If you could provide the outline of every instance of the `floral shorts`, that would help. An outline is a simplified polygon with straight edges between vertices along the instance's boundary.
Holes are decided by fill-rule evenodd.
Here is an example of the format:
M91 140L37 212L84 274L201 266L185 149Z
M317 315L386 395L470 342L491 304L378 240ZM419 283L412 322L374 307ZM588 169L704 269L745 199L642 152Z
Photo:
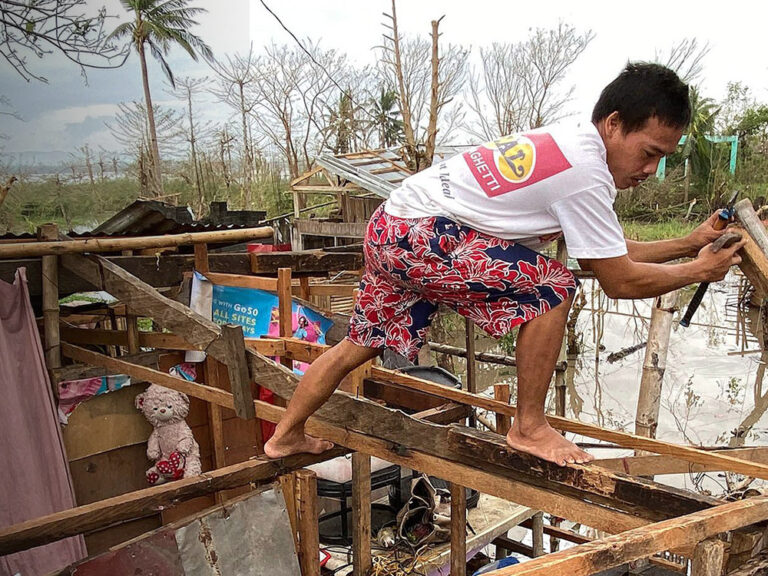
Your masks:
M449 306L497 339L517 326L547 312L575 293L578 282L564 265L514 242L490 236L444 217L405 219L386 214L382 204L373 215L368 225L364 242L365 269L347 338L357 345L375 348L389 348L413 361L424 343L428 326L440 303Z

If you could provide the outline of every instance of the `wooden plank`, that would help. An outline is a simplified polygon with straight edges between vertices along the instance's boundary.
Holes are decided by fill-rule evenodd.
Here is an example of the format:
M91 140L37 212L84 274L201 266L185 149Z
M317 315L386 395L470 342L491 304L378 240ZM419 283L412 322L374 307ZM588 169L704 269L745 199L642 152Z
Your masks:
M274 230L270 227L239 229L169 235L133 237L127 238L92 238L61 241L43 241L0 245L0 259L11 258L22 258L49 255L78 254L108 252L118 252L124 250L138 250L146 248L156 248L169 247L199 243L237 243L259 239L272 238Z
M325 460L343 454L341 450L335 449L320 456L305 454L291 456L280 460L252 460L212 471L204 474L128 493L0 529L0 556L37 546L71 536L105 527L116 523L150 514L155 514L160 507L172 506L178 502L217 491L255 483L270 482L280 474Z
M104 376L110 373L102 367L90 366L83 364L74 364L55 369L51 371L51 378L53 383L56 383L67 380L77 380ZM152 351L150 352L144 352L134 355L123 356L122 359L129 361L135 364L152 367L157 367L158 352ZM132 384L141 383L132 379Z
M681 517L663 521L541 557L517 566L506 567L493 572L493 576L589 576L597 572L667 550L693 545L714 535L768 519L768 497L762 496L721 505Z
M250 254L250 271L254 274L277 274L278 268L291 268L295 274L319 275L344 270L357 270L363 267L362 253L352 251L346 252L327 252L317 251L257 253Z
M296 488L298 507L299 560L303 576L316 576L320 573L319 558L319 534L317 488L317 476L313 471L301 469L296 472Z
M230 389L234 397L235 411L239 418L251 419L255 417L249 367L246 357L246 351L243 336L242 326L228 324L221 327L221 334L227 346L227 355L230 360L227 364L230 381Z
M681 474L717 471L722 469L722 464L695 464L685 460L654 455L648 456L615 458L594 460L593 464L611 470L638 476L648 476L670 474ZM728 455L743 460L765 464L768 464L768 447L751 447L745 448L712 450L713 453Z
M466 576L467 559L466 556L466 530L467 520L466 497L466 488L454 482L450 484L451 503L451 514L450 529L451 533L450 546L450 576Z
M247 276L235 274L213 273L210 272L205 274L205 277L214 284L254 289L275 292L277 291L277 280L273 278L268 278L256 276Z
M555 538L564 540L578 544L581 544L593 541L593 539L573 531L562 528L558 526L543 524L543 533ZM532 520L528 519L520 524L521 527L529 529L533 529L533 525Z
M359 452L352 452L352 510L353 532L352 548L353 558L353 576L366 576L372 567L371 546L371 460L370 456Z
M474 462L478 465L515 479L523 479L527 482L560 493L588 499L654 520L674 517L710 507L719 503L717 499L702 496L692 492L669 487L650 481L604 470L592 465L571 465L562 467L510 449L503 438L495 434L458 426L451 426L446 439L435 437L435 442L444 441L455 449L455 454L461 454L465 462Z
M557 429L598 439L628 448L672 456L699 464L721 466L721 469L759 478L768 478L768 465L745 461L728 455L703 451L689 446L684 446L607 429L557 416L548 415L547 419L552 426ZM492 399L479 396L471 395L466 392L376 366L372 370L372 377L408 386L424 391L439 395L449 400L467 404L491 411L514 416L517 408L513 405L505 405Z
M593 466L572 465L561 467L529 455L512 451L500 436L455 426L446 428L418 421L398 411L388 409L362 398L354 398L338 390L315 414L348 430L353 430L416 450L456 462L474 462L478 468L488 469L505 478L535 485L551 492L602 503L650 519L659 519L704 508L720 502L714 499L605 471ZM289 371L279 372L273 363L253 366L252 371L256 376L256 382L284 398L290 398L296 386L296 379ZM261 363L261 359L252 354L252 361Z
M255 351L265 356L281 356L286 354L286 347L284 341L279 339L263 338L258 339L252 338L245 338L245 343L246 347Z
M334 237L364 238L367 222L354 223L352 222L333 222L304 219L295 219L294 223L301 234L317 236Z
M712 538L699 542L695 547L691 564L691 576L721 576L724 572L727 555L727 544L721 540L716 538Z
M216 324L196 314L186 306L162 296L154 288L138 279L108 260L98 256L85 256L74 254L61 256L62 265L68 269L85 278L100 289L108 292L126 305L129 311L151 317L162 328L179 335L198 349L205 350L220 336L220 329ZM226 362L226 358L219 359Z
M306 289L306 296L303 286L294 286L292 290L293 295L298 296L305 300L312 296L320 297L327 296L353 297L355 292L358 288L359 284L344 284L335 283L331 284L309 284Z

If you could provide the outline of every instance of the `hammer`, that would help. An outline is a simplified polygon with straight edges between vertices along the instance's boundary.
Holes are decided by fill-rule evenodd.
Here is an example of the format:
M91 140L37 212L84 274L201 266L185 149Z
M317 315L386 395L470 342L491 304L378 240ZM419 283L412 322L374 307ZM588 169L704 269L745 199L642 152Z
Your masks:
M688 327L692 318L702 301L704 295L709 285L709 282L702 282L699 286L689 304L685 314L680 321L680 325L684 327ZM732 231L724 234L712 243L711 251L716 252L722 249L727 248L742 239L739 233Z

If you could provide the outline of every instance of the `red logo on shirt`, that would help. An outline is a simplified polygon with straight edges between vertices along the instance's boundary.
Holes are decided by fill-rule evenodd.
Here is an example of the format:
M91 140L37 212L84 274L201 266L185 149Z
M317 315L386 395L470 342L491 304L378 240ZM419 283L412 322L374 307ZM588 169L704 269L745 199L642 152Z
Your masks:
M548 133L523 134L504 137L482 145L473 151L463 153L464 158L477 181L488 197L493 197L513 191L546 179L571 167L552 137Z

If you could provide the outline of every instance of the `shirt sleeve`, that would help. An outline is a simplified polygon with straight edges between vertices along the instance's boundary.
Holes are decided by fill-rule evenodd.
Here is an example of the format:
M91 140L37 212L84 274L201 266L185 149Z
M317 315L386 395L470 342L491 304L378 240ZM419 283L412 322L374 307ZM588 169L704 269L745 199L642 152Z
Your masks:
M613 197L602 185L575 193L552 204L550 210L560 223L564 235L569 256L574 258L595 259L618 257L628 253L622 229L613 207Z

